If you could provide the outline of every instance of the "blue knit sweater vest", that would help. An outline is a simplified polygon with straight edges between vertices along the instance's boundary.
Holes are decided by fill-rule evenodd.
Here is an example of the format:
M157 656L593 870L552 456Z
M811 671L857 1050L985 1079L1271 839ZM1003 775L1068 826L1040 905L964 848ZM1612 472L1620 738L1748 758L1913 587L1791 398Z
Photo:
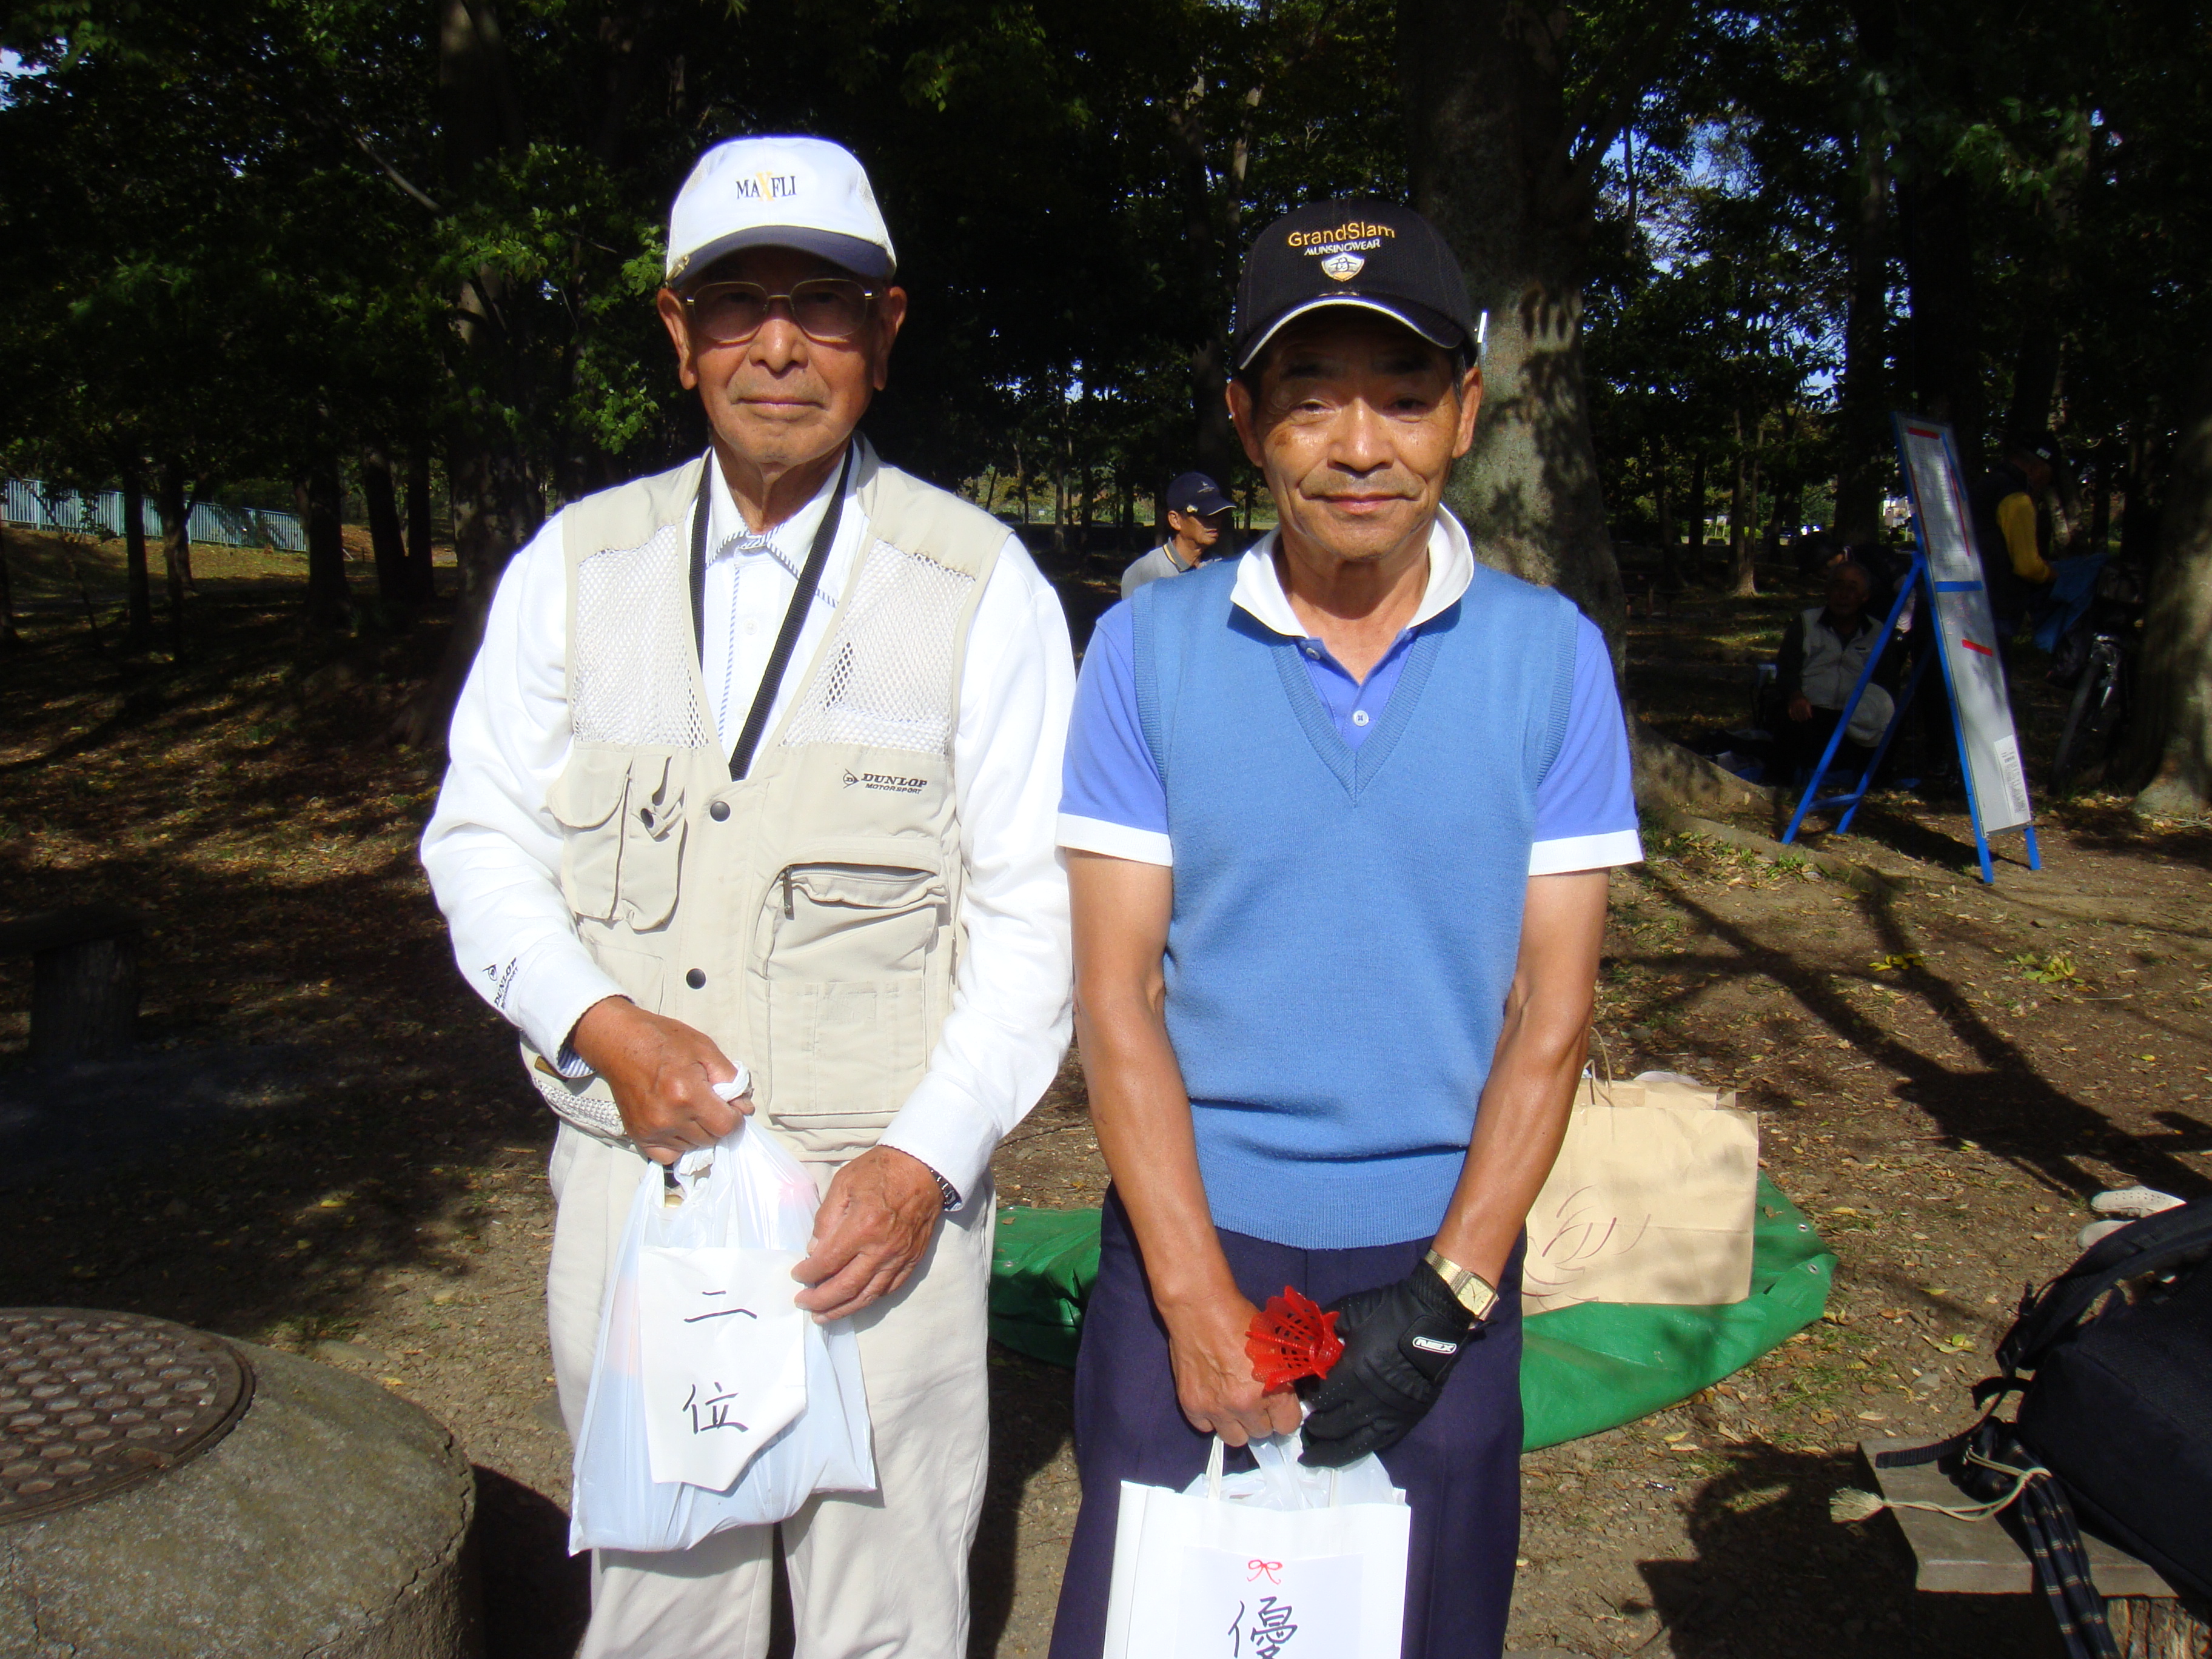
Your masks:
M1164 781L1175 895L1165 962L1167 1025L1192 1101L1200 1169L1217 1226L1300 1249L1350 1249L1428 1238L1439 1226L1461 1172L1516 962L1537 789L1561 746L1573 685L1577 612L1564 597L1480 566L1462 599L1420 627L1388 706L1358 751L1345 744L1311 684L1297 646L1231 604L1237 562L1224 560L1133 596L1133 668L1142 730Z

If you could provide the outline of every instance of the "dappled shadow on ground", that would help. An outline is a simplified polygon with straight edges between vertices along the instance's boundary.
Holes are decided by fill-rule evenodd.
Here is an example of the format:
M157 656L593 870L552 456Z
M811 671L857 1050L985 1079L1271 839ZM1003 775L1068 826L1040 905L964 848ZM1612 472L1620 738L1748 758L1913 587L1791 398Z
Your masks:
M123 662L94 649L82 628L38 622L0 671L1 884L7 914L102 902L136 909L146 921L138 1071L185 1079L247 1069L259 1082L151 1146L116 1103L115 1075L33 1078L25 1066L29 963L0 960L0 1066L20 1133L47 1160L0 1210L0 1300L129 1308L289 1347L344 1329L373 1279L396 1267L467 1279L499 1212L471 1194L476 1171L540 1168L550 1127L515 1075L511 1038L459 981L412 852L435 788L434 761L381 746L357 699L303 699L302 675L350 646L303 643L294 610L199 604L187 660ZM411 657L435 659L436 629L403 645Z
M1674 1659L2039 1659L2056 1650L2048 1610L2033 1596L1936 1596L1915 1591L1912 1555L1891 1517L1839 1527L1828 1519L1828 1499L1840 1488L1873 1484L1856 1451L1789 1450L1765 1444L1745 1444L1730 1452L1726 1470L1703 1483L1687 1506L1687 1528L1694 1559L1646 1561L1640 1566Z
M2212 824L2202 823L2153 826L2136 816L2126 799L2107 795L2095 799L2069 800L2051 810L2051 815L2067 825L2081 847L2102 852L2151 853L2155 855L2212 870Z
M1703 1482L1686 1508L1693 1559L1644 1561L1642 1571L1676 1659L1833 1659L1896 1654L1909 1622L1911 1571L1900 1540L1872 1527L1836 1528L1827 1519L1828 1499L1838 1488L1862 1484L1856 1454L1778 1448L1753 1443L1732 1449L1724 1471Z
M1957 1141L1972 1141L2067 1190L2087 1196L2106 1184L2100 1176L2081 1166L2076 1158L2094 1155L2121 1166L2153 1187L2192 1198L2209 1189L2204 1176L2175 1154L2212 1150L2212 1131L2184 1113L2159 1114L2171 1133L2160 1136L2129 1130L2045 1079L2019 1044L1998 1033L1956 988L1922 963L1898 973L1840 975L1763 941L1674 883L1670 896L1734 954L1703 964L1710 974L1770 979L1851 1048L1903 1078L1898 1093L1928 1114L1942 1133ZM1880 1023L1853 1005L1837 988L1838 980L1884 982L1921 1000L1980 1066L1965 1070L1922 1051L1893 1024ZM1864 910L1887 952L1908 961L1915 951L1887 896L1866 900Z

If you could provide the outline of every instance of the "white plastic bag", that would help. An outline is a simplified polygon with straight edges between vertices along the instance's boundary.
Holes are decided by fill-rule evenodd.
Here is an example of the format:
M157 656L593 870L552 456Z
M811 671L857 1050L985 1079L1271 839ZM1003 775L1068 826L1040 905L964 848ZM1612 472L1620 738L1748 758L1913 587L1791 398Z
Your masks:
M792 1516L815 1491L869 1492L876 1486L857 1340L844 1321L822 1327L790 1304L799 1289L788 1273L807 1249L817 1198L812 1180L769 1135L744 1125L713 1148L687 1154L675 1167L673 1188L657 1164L642 1172L604 1306L591 1384L574 1452L570 1549L682 1550L727 1527L771 1523ZM688 1474L721 1484L654 1478L655 1471ZM751 1316L725 1313L733 1299Z
M1399 1659L1411 1514L1378 1460L1370 1455L1337 1472L1309 1468L1297 1461L1302 1441L1296 1434L1252 1443L1256 1470L1224 1478L1222 1441L1214 1439L1206 1472L1182 1492L1123 1482L1103 1652L1110 1659Z

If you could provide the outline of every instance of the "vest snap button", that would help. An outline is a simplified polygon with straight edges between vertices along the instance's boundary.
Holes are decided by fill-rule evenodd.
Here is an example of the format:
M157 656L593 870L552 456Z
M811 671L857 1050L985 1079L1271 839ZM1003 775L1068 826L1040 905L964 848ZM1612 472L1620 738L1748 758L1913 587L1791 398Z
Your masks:
M695 968L686 971L685 982L690 988L696 990L702 989L707 981L707 977L703 970Z
M712 803L709 807L709 817L717 823L726 820L731 813L728 802L718 800Z

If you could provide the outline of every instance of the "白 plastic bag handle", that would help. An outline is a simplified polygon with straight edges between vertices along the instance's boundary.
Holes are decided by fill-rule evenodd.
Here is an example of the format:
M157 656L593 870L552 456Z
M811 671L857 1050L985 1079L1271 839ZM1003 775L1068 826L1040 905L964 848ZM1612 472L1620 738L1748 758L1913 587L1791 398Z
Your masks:
M1226 1443L1217 1433L1212 1438L1206 1470L1207 1495L1210 1501L1220 1502ZM1276 1455L1293 1463L1303 1450L1302 1431L1294 1430L1287 1437L1272 1437L1273 1440L1289 1439L1294 1449L1286 1454L1279 1448L1275 1449ZM1339 1470L1332 1467L1328 1471L1328 1500L1324 1507L1334 1508L1339 1505L1338 1489ZM1293 1480L1292 1490L1300 1490Z

